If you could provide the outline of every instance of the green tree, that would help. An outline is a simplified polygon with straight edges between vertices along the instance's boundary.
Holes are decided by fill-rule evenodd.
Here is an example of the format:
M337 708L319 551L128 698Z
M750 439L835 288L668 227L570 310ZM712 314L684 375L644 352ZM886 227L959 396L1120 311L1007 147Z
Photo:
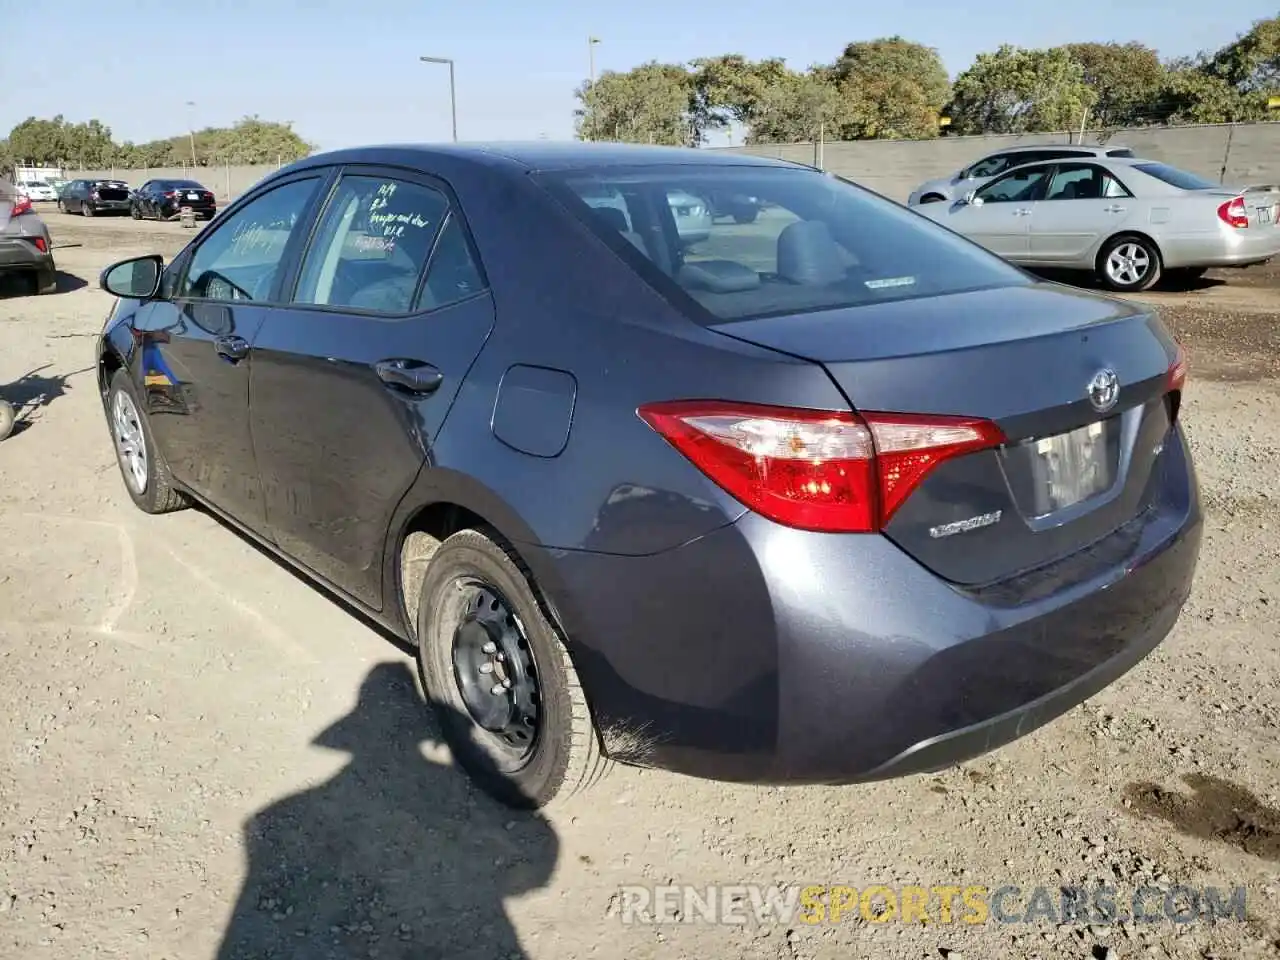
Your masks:
M1212 61L1204 58L1183 58L1167 65L1165 80L1155 105L1154 118L1160 123L1179 124L1238 122L1263 119L1265 115L1265 92L1242 93L1228 81L1215 73Z
M839 59L821 72L835 85L845 103L843 113L845 125L841 133L845 139L879 138L894 139L917 139L937 136L939 116L951 93L948 74L936 50L897 36L847 44Z
M797 75L788 69L781 58L751 61L739 54L725 54L714 57L694 59L690 65L693 71L693 89L689 112L697 143L704 142L708 132L725 128L732 122L749 127L753 125L767 101L775 99L779 90L786 89Z
M1061 48L1082 68L1084 81L1096 97L1090 112L1090 125L1104 127L1132 126L1150 122L1166 80L1165 69L1156 50L1136 42L1113 43L1080 43L1068 44Z
M1208 71L1242 93L1274 93L1280 89L1280 16L1256 21L1248 31L1216 53L1206 65Z
M1086 82L1083 67L1063 49L1037 50L1024 49L1005 44L993 53L980 54L973 65L958 76L953 86L953 98L948 110L954 132L959 134L1048 132L1072 129L1080 125L1085 109L1092 106L1097 97Z
M697 141L690 119L690 107L693 94L693 76L684 66L653 61L626 72L606 71L594 83L584 82L576 92L580 105L575 111L575 125L579 139L608 140L669 145L692 145Z
M749 125L747 143L788 143L818 139L821 134L827 139L836 139L845 119L847 106L836 86L817 73L789 75L785 80L766 88L754 106Z

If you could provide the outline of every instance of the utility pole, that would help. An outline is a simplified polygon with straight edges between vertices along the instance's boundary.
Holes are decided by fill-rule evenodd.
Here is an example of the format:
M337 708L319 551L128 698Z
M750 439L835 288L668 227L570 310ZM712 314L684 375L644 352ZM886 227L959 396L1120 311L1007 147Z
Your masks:
M588 135L589 140L595 140L597 121L597 110L595 92L595 63L594 46L600 43L599 39L593 36L588 36L589 69L588 108L589 112Z
M452 139L456 143L458 139L457 132L456 92L454 68L454 61L449 58L423 56L419 57L422 62L447 65L449 70L450 96L452 127Z
M189 131L191 155L191 159L193 171L197 164L196 149L194 137L194 112L196 105L194 101L187 101L186 105L189 109Z

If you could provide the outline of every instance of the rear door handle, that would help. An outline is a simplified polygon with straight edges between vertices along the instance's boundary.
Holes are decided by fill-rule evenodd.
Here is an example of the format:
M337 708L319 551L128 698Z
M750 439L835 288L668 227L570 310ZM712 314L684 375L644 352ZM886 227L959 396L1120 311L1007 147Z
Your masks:
M1018 216L1028 216L1033 212L1029 209L1025 208L1017 209L1013 210L1013 215Z
M1104 212L1111 213L1120 213L1125 211L1127 209L1125 207L1117 205L1113 205L1106 208L1104 208Z
M249 351L249 344L244 338L237 336L221 336L214 340L215 350L220 356L229 361L235 363L245 358Z
M417 360L405 358L393 358L380 361L374 364L375 371L381 380L389 386L410 393L423 395L434 393L443 382L443 374L433 365Z

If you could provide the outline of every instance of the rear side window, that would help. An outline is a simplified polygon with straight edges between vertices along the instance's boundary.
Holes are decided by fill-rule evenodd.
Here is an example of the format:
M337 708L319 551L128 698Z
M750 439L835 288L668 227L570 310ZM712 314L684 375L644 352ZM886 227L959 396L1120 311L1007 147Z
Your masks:
M1129 158L1133 158L1135 155L1131 149L1125 148L1119 148L1117 149L1108 150L1106 154L1108 157Z
M382 177L355 175L342 177L304 260L294 302L348 308L394 315L412 312L421 276L434 249L439 246L434 260L450 261L441 267L438 280L430 285L424 306L432 307L455 301L480 288L465 240L457 225L441 234L450 210L445 194L422 184Z
M622 169L541 174L540 180L653 285L697 319L708 322L824 310L1030 282L1024 274L994 256L899 205L833 177L800 168L660 166Z
M1146 162L1133 165L1135 169L1163 182L1184 190L1215 190L1221 188L1220 184L1215 183L1192 173L1157 162Z

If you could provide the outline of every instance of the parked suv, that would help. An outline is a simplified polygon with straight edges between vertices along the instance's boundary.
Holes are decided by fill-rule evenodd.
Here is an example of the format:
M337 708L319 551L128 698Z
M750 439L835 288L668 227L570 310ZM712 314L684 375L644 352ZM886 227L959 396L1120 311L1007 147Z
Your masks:
M104 179L78 179L70 182L58 196L58 209L64 213L79 213L89 218L99 213L124 213L128 211L130 193L128 184L123 181Z
M0 179L0 275L20 272L31 278L33 293L53 293L56 289L56 275L50 235L46 223L35 213L30 198L21 194L10 184Z
M908 198L908 206L941 201L953 202L962 198L969 192L978 189L993 178L1016 166L1031 163L1070 158L1107 157L1131 158L1135 156L1132 149L1119 145L1073 145L1067 146L1036 144L1009 147L987 155L948 177L924 182Z

